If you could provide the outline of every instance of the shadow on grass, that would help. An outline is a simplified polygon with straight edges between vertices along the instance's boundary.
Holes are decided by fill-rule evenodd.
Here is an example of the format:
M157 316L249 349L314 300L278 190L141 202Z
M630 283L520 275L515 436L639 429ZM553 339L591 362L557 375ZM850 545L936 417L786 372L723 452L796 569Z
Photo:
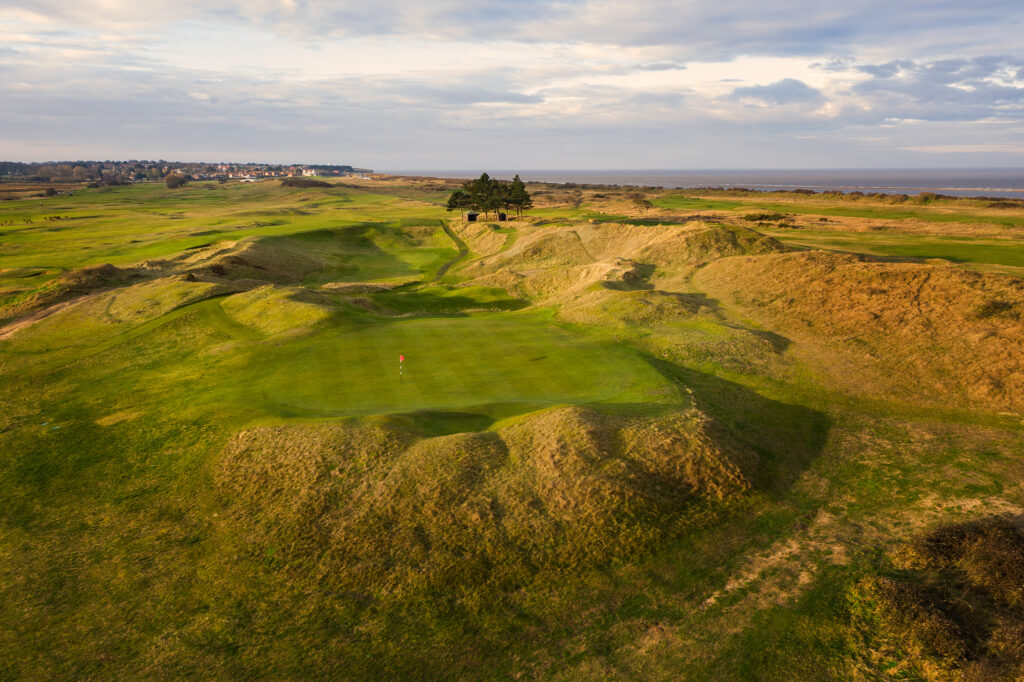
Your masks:
M757 337L769 342L777 353L781 353L788 349L793 342L786 337L767 330L752 329L748 327L734 327L750 333Z
M645 354L644 359L657 371L681 390L692 390L697 407L712 416L742 442L754 449L760 456L758 487L774 496L785 492L801 474L822 453L832 422L825 414L800 405L794 405L767 398L744 386Z
M369 296L373 301L383 307L401 314L467 314L462 311L477 311L481 310L498 311L511 311L523 309L529 305L527 302L489 291L479 292L469 289L465 290L468 295L445 295L449 290L432 288L420 289L404 289L397 287L388 292ZM477 297L472 294L482 294Z
M649 280L654 273L656 268L653 264L636 264L634 267L634 273L627 273L627 276L621 281L609 281L603 282L603 286L608 289L623 291L646 290L652 290L654 287Z

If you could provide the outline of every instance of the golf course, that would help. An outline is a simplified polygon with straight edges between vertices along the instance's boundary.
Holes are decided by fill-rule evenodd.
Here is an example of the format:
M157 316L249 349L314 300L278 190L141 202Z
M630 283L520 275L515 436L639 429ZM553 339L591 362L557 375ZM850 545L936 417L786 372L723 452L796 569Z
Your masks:
M500 222L494 212L469 221L445 205L462 180L374 175L321 182L192 182L173 189L161 182L43 190L28 183L4 194L0 212L0 679L1016 679L1024 670L1024 202L928 196L669 189L527 182L533 208Z

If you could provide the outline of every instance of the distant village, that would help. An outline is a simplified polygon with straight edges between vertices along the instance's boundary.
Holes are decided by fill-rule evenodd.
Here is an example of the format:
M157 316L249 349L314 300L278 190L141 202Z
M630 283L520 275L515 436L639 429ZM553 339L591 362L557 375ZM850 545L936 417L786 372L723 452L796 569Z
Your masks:
M286 165L243 163L207 163L130 160L126 161L69 161L38 163L0 162L0 180L30 181L127 183L146 182L158 182L170 175L182 175L191 180L230 180L253 181L266 178L295 177L338 177L373 173L370 169L356 168L350 165L296 164Z

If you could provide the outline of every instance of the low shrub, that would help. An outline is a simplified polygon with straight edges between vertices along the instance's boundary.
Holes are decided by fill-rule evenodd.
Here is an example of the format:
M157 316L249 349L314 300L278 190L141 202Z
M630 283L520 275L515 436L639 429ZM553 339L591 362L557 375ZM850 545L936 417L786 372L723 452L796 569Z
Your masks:
M744 220L754 222L777 221L783 220L787 217L780 213L770 213L766 212L764 213L759 213L747 214L741 217Z
M289 177L281 180L282 186L297 188L325 188L333 186L327 182L306 177Z

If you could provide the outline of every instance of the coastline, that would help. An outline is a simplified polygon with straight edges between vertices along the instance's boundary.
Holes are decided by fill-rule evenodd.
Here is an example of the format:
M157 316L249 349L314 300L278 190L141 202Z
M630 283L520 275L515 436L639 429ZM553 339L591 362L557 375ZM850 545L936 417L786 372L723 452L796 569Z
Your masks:
M790 191L804 189L816 192L854 192L915 195L927 192L959 197L1004 198L1024 198L1024 169L944 169L932 170L910 169L821 170L780 171L776 170L698 171L533 170L517 171L526 182L567 183L685 189L717 188L765 191ZM481 170L384 170L386 174L453 179L468 179L478 176ZM516 171L487 171L491 176L503 180L510 180Z

